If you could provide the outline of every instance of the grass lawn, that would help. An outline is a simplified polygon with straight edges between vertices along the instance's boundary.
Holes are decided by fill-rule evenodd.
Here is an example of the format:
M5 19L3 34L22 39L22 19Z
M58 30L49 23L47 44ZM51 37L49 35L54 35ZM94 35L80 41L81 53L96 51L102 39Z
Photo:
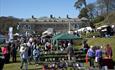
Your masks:
M4 65L4 69L2 70L20 70L20 62L21 64L19 57L18 58L16 63L12 63L12 62ZM40 70L35 68L37 67L33 64L32 64L28 66L28 69L31 70ZM38 68L42 68L40 64L37 68L40 67Z
M106 44L109 43L111 44L113 52L113 59L115 62L115 35L114 37L108 38L94 38L96 39L90 38L88 40L88 44L91 45L103 45L105 47ZM18 62L17 63L13 63L5 64L4 69L2 70L20 70L20 62L18 57ZM29 70L35 70L35 65L29 65L28 68L29 66ZM42 69L38 69L36 70L40 70ZM41 67L41 66L40 65L40 67ZM68 68L68 70L69 70L69 69Z

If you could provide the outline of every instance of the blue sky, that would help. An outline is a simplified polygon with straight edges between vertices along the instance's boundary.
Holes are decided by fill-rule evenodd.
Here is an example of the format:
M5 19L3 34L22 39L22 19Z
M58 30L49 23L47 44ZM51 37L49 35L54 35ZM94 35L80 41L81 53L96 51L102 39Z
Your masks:
M33 15L36 17L41 17L45 16L49 17L50 14L52 14L56 17L66 17L67 13L70 17L77 17L79 13L79 11L75 9L74 4L76 0L0 0L0 16L13 16L19 18L29 18ZM87 0L88 4L89 3L96 1L97 0Z

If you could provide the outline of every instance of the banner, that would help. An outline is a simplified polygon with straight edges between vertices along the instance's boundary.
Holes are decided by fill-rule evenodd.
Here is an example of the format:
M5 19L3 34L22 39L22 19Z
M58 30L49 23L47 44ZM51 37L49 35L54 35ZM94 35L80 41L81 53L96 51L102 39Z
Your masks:
M13 38L13 27L9 27L9 34L8 32L9 38L9 42L11 42Z

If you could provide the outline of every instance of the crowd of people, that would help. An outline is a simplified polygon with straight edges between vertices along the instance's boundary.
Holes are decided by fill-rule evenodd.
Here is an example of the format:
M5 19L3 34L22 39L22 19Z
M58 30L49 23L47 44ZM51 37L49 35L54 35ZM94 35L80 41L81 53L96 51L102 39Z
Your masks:
M27 38L25 37L19 37L15 40L14 40L11 42L10 42L3 44L2 51L3 55L7 58L5 58L6 61L4 62L8 63L11 56L12 58L12 62L16 62L17 60L17 51L19 52L21 61L21 65L20 68L23 69L23 67L27 70L28 70L28 64L32 64L31 63L33 59L36 65L39 62L40 52L41 51L43 50L48 51L52 50L53 48L52 49L53 45L51 43L50 39L45 39L41 37L37 36L33 37L32 36ZM109 44L107 44L105 49L101 49L103 48L100 46L89 46L87 43L87 41L84 41L83 44L83 48L81 50L85 52L87 57L89 58L89 63L92 68L94 66L94 62L96 62L100 65L98 66L101 67L102 60L103 58L103 54L105 54L104 57L109 58L111 59L112 57L112 52L111 45ZM74 55L74 50L72 46L72 42L70 41L68 42L61 42L60 45L62 46L63 50L59 49L62 51L65 49L66 49L68 58L68 60L71 60ZM42 47L38 47L41 45L45 46L41 48ZM24 66L25 64L25 68Z
M19 53L21 61L21 68L20 66L21 70L25 64L25 69L27 70L28 68L28 64L32 64L31 63L34 59L35 64L37 64L39 60L40 52L42 49L48 50L46 49L50 50L51 48L52 47L49 48L50 45L51 47L50 42L51 41L47 41L45 38L45 40L42 38L38 36L29 36L31 37L26 38L28 37L17 37L16 39L9 42L4 42L2 45L2 52L5 58L5 63L9 63L10 59L11 58L12 58L12 62L17 62L17 58L18 54L16 53ZM46 47L41 48L38 46L43 45Z
M105 45L105 47L96 45L97 46L89 46L87 43L87 41L84 41L83 44L83 48L82 49L86 54L86 60L87 62L89 57L89 63L90 67L95 67L95 64L93 63L98 63L98 67L101 68L102 68L103 64L103 61L101 60L106 59L112 59L112 49L110 44Z

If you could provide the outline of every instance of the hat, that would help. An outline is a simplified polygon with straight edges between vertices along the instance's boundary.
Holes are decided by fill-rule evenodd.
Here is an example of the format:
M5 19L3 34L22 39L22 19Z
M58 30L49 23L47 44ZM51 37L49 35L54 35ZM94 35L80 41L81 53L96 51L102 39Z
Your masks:
M99 47L102 48L103 48L103 46Z
M23 45L26 46L28 44L24 43Z
M91 48L93 48L92 44L90 47Z
M21 46L20 48L20 52L24 52L25 51L24 46Z
M72 45L70 44L72 43L68 43L68 46Z

